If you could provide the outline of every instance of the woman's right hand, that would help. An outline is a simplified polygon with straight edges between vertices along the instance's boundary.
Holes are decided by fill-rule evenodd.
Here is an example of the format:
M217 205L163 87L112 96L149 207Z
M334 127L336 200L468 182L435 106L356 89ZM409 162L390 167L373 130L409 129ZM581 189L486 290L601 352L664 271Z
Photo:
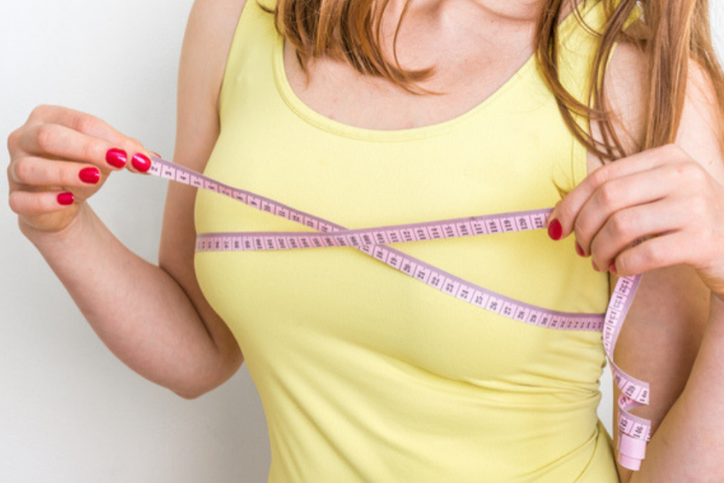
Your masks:
M9 135L7 143L11 161L7 169L9 188L9 206L18 215L21 231L56 233L68 228L78 215L86 200L98 191L111 173L127 166L134 172L145 173L151 167L150 154L137 139L126 137L103 121L89 114L61 106L39 105L33 110L25 123Z

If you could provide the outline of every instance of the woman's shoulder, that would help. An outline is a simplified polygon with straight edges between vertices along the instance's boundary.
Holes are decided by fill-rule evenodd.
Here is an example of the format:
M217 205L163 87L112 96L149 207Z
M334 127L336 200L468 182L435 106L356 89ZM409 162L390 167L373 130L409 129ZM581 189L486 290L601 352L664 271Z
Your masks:
M187 53L187 62L193 66L186 71L186 75L195 77L189 81L199 85L203 85L208 94L207 100L218 110L219 95L221 88L227 61L239 21L243 10L248 0L195 0L189 15L184 36L184 42Z
M636 152L643 143L645 135L645 109L647 97L647 76L645 71L647 63L644 53L635 45L624 43L620 43L615 46L608 63L603 83L609 110L612 114L612 124L616 134L627 152ZM588 175L603 164L599 158L589 152L588 157ZM596 141L602 142L603 138L597 124L593 121L590 125L591 134Z
M650 82L647 70L649 62L641 48L633 44L618 43L610 58L604 79L604 88L610 111L613 115L612 121L614 129L627 153L639 152L644 144L646 133L647 100L650 96ZM676 134L676 143L699 161L711 163L716 156L719 139L716 92L706 69L694 59L689 58L687 68L687 79L682 116ZM589 174L603 163L597 158L589 153L588 160ZM590 126L591 133L596 141L602 141L602 136L594 121Z

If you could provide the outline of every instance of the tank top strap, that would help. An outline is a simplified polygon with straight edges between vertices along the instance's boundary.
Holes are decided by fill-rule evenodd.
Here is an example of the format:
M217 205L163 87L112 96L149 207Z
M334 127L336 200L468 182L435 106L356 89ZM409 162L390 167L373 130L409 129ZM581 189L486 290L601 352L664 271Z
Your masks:
M238 95L251 95L261 99L265 91L270 91L274 85L272 62L273 49L278 36L274 26L274 15L261 9L260 4L272 10L276 5L276 0L247 0L245 4L235 30L226 64L219 96L220 119L222 126L228 117L234 115L235 109L231 109L232 101ZM237 88L242 91L236 92Z

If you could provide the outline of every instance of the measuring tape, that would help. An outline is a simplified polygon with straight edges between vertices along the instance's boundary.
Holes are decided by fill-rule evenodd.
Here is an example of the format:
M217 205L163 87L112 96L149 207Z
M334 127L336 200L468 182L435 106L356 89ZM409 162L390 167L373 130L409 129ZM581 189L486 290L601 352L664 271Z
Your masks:
M650 437L650 420L630 414L629 410L649 403L649 384L624 373L613 361L613 353L618 336L639 284L641 274L619 278L612 294L605 314L555 311L516 300L465 280L391 247L386 244L542 229L546 227L552 208L494 214L409 224L393 225L352 230L254 193L224 184L186 167L152 156L149 174L225 195L256 209L293 221L314 229L318 232L220 232L197 234L195 251L228 251L306 249L343 246L354 248L434 288L464 301L506 317L545 328L568 330L602 331L603 343L615 383L620 389L618 431L618 461L624 467L635 471L639 469ZM632 246L636 246L645 239L635 240Z

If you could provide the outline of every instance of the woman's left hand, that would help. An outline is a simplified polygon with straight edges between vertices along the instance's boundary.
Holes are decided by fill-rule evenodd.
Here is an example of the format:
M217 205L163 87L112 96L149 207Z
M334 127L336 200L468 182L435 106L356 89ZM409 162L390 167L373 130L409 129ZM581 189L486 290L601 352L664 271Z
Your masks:
M724 301L724 187L682 149L671 144L639 153L606 164L593 172L556 204L549 218L548 229L552 239L562 239L574 231L579 256L592 256L593 268L600 271L610 270L620 276L631 276L662 267L680 264L690 265L715 295ZM633 247L628 247L632 242L647 235L652 237ZM561 223L559 230L554 219Z

